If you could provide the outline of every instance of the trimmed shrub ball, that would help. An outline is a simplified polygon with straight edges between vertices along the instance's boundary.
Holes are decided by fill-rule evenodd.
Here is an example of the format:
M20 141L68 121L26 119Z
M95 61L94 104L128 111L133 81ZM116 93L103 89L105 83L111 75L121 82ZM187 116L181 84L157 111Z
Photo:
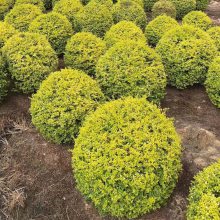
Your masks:
M187 211L187 220L219 220L220 218L220 159L219 161L209 166L195 176L190 189L188 210Z
M143 8L144 8L144 0L132 0L132 1L137 3L138 4ZM117 0L119 1L121 0Z
M101 106L92 114L87 117L78 137L76 140L72 158L72 164L78 188L85 197L95 205L102 214L110 215L118 217L135 218L141 215L152 211L158 208L166 202L173 190L176 184L181 166L180 158L181 150L180 140L175 130L172 120L168 119L163 112L154 105L145 100L145 98L138 99L138 98L127 97L127 98L109 102Z
M102 37L105 35L106 31L110 29L110 28L113 24L112 12L105 5L99 4L95 2L91 2L85 6L77 15L77 18L79 22L81 29L84 32L90 32L98 36L98 37Z
M66 17L58 13L54 12L51 12L47 14L44 14L36 18L31 24L28 31L42 34L46 36L53 48L58 54L60 54L64 52L67 41L72 35L73 33L72 25L71 24Z
M39 9L42 11L46 11L45 10L44 4L42 0L16 0L15 5L16 6L22 4L31 4L36 6L40 8Z
M220 28L219 26L215 26L215 27L210 28L207 32L214 41L216 46L219 52L220 50Z
M145 11L150 12L151 11L153 6L158 0L142 0L144 1L144 5Z
M107 47L111 47L112 46L116 43L118 42L127 40L127 39L141 42L146 43L146 39L145 36L140 28L136 26L133 22L127 21L122 21L112 26L105 36L104 39L106 41Z
M161 0L157 2L156 2L153 7L152 10L152 14L153 18L156 18L157 16L165 14L166 15L171 17L175 19L176 17L176 8L174 4L170 1L166 0Z
M11 25L5 22L0 21L0 31L1 29L0 34L0 48L2 48L7 40L15 34L17 34L18 33L16 29Z
M139 42L129 41L127 40L116 44L107 51L99 60L96 67L96 76L99 83L105 95L110 99L116 99L125 96L129 96L140 97L145 96L151 101L158 103L160 99L164 97L166 84L166 76L163 65L159 56L154 50L147 46L143 43Z
M30 4L22 4L15 6L5 17L5 22L6 22L12 25L13 27L22 32L27 31L31 22L37 17L42 14L42 11L37 6Z
M207 72L209 66L213 59L217 54L217 49L213 41L207 33L198 28L188 25L184 25L177 28L171 30L166 33L161 39L157 45L156 50L161 56L166 72L168 76L168 80L171 85L181 89L188 87L197 83L203 83L206 77Z
M65 64L66 66L71 68L80 69L84 71L88 74L92 76L96 75L95 74L95 67L97 62L100 57L100 56L104 54L106 50L106 45L104 41L96 36L88 32L83 32L73 35L71 38L68 42L66 46L65 57Z
M194 26L203 29L201 30L206 30L210 28L212 25L212 21L209 17L208 15L203 12L199 11L193 11L189 13L183 18L183 24L193 25Z
M111 10L113 6L113 1L111 0L93 0L89 1L92 2L104 5L106 6Z
M6 69L6 64L1 55L0 53L0 104L4 98L7 94L8 92L9 82L8 75Z
M8 12L12 8L14 4L14 0L1 0L0 3L0 20L3 20L5 16Z
M76 0L77 1L69 0L60 0L60 1L56 3L54 8L53 11L61 14L67 17L67 18L70 22L72 25L74 31L79 31L79 24L77 20L76 15L79 11L83 9L83 6L80 1Z
M41 86L37 93L32 97L30 110L32 117L32 122L43 136L50 141L57 143L71 143L77 135L80 127L86 115L95 110L99 103L103 101L103 95L97 83L91 78L83 72L78 70L65 69L51 74L46 80L42 82Z
M202 11L204 11L207 7L210 1L211 0L196 0L196 9Z
M147 22L147 18L143 8L137 3L131 0L120 0L120 1L116 3L113 7L113 15L114 23L117 23L123 20L131 21L133 22L143 30L144 30L145 27Z
M219 109L220 107L220 57L216 57L211 64L209 68L208 75L207 73L207 78L205 84L206 90L210 99L214 105L216 105Z
M15 89L17 91L21 91L24 93L30 93L34 92L38 89L41 82L47 77L49 73L56 70L58 65L58 60L55 52L47 40L46 37L39 34L31 33L22 33L12 36L6 43L2 50L8 66L9 72L14 83Z
M145 33L147 39L150 45L151 44L152 46L156 46L156 45L164 34L168 31L179 26L178 22L174 19L170 17L165 15L162 15L157 17L153 20L146 26Z
M181 19L187 14L191 11L195 10L196 8L196 0L171 0L171 2L173 2L176 8L176 10L177 16L176 14L177 19Z

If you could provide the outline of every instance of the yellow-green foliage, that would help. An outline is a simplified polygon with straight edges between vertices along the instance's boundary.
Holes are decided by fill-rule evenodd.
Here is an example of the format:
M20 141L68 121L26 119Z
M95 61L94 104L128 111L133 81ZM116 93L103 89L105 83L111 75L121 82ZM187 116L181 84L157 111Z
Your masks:
M219 52L220 50L220 27L218 26L210 28L207 32L214 41L216 46Z
M9 81L7 72L6 67L5 61L3 59L0 53L0 102L2 101L7 94L9 85Z
M56 3L54 8L53 11L61 14L67 17L67 18L71 23L74 31L78 31L79 29L79 25L77 20L76 15L79 11L83 9L83 6L80 1L76 0L75 1L71 0L61 0Z
M107 47L111 47L112 46L116 43L122 41L128 40L140 41L144 43L146 43L146 39L145 36L140 28L136 26L133 22L127 21L122 21L112 26L105 36L104 39L106 41Z
M32 32L39 33L45 35L54 49L58 54L60 54L64 52L67 41L72 35L73 33L72 25L71 24L66 17L58 13L54 12L51 12L47 14L44 14L38 17L30 24L29 31Z
M36 6L40 8L39 9L42 11L46 11L45 10L44 4L42 0L16 0L15 5L16 6L22 4L31 4Z
M66 66L71 68L78 69L85 71L88 75L94 76L95 74L95 67L97 62L100 57L100 56L104 54L106 50L106 45L104 41L91 33L87 32L82 32L74 35L71 38L68 42L66 46L65 55L64 57Z
M216 57L211 64L209 68L208 75L207 73L207 78L205 84L206 90L210 99L214 105L216 105L219 109L220 107L220 57Z
M58 65L58 61L55 52L47 40L46 37L39 34L30 33L21 33L13 36L7 41L5 45L2 49L4 58L6 59L10 75L13 80L16 90L21 91L24 93L31 93L37 90L40 84L48 75L51 71L55 71Z
M2 48L7 40L12 36L17 33L17 31L14 27L9 24L5 22L0 21L0 31L1 29L0 34L0 48Z
M195 10L196 8L196 0L171 0L171 2L173 2L176 8L176 10L177 16L176 14L177 19L181 19L187 14L191 11Z
M20 31L27 31L31 22L37 17L42 14L42 11L37 6L30 4L18 4L20 5L16 5L5 17L5 22L6 22L12 25L12 26Z
M159 56L155 51L146 45L142 42L136 42L127 40L116 44L107 51L99 60L96 67L96 76L99 83L104 93L107 97L111 99L115 99L119 98L123 96L134 96L140 97L145 96L151 101L158 102L164 97L166 84L166 76L163 65Z
M39 90L32 98L30 111L32 116L32 122L43 136L50 141L57 143L67 143L72 142L77 135L80 127L86 115L95 109L103 99L103 95L96 82L82 71L69 69L65 69L58 72L51 73L47 79L43 81Z
M198 28L191 26L187 25L183 25L169 31L163 36L157 45L156 50L161 56L168 78L170 84L178 88L182 89L194 84L204 82L209 66L213 59L217 54L217 49L213 41L207 33Z
M156 2L153 6L152 10L152 14L153 18L157 17L157 16L165 14L166 15L171 17L175 19L176 17L176 9L175 5L170 1L168 0L160 0Z
M106 6L111 10L113 5L113 1L111 0L93 0L89 1L92 2L104 5Z
M207 7L210 1L211 0L196 0L196 9L199 10L204 11Z
M127 98L109 102L101 106L92 114L87 117L78 137L73 151L72 164L78 188L81 192L88 200L93 202L100 212L104 214L120 217L134 218L157 209L166 202L175 187L181 167L180 157L181 151L180 140L174 128L172 120L166 118L165 114L160 111L156 106L150 103L144 98L141 99L128 97Z
M153 6L158 0L142 0L144 1L144 5L145 11L151 11Z
M143 9L144 7L144 0L132 0L132 1L138 3ZM115 2L117 2L121 1L119 0L117 1Z
M193 181L190 189L189 200L189 204L187 212L187 220L219 220L220 218L220 161L219 161L215 163L206 168L195 176L194 181Z
M98 36L98 37L102 37L105 35L106 31L110 29L110 28L113 24L112 12L108 8L107 6L94 2L90 2L90 3L85 6L84 6L83 10L82 10L77 14L77 18L78 20L82 31L86 32L90 32Z
M150 22L149 23L146 27L145 32L146 37L150 45L151 44L152 46L156 46L156 45L164 34L168 31L179 26L178 22L174 19L166 15L160 15Z
M194 26L203 29L201 30L206 30L210 28L212 25L212 21L209 17L209 16L204 13L205 12L198 11L193 11L189 13L183 18L183 24L193 25Z
M145 27L147 22L147 18L143 8L137 3L131 0L120 0L120 1L116 3L113 7L113 15L114 23L118 23L120 21L124 20L131 21L133 22L143 30L144 30Z
M14 4L14 0L0 0L0 20L3 20L8 11L12 8Z

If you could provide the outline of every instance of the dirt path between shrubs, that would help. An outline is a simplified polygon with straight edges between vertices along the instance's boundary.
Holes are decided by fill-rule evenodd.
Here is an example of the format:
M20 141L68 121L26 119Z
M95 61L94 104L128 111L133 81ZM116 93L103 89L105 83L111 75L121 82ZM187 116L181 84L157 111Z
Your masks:
M0 220L8 219L23 220L111 220L115 218L107 217L101 217L92 205L87 204L76 188L71 169L71 155L68 150L72 146L60 146L49 143L42 138L30 124L30 117L28 111L30 101L27 96L19 95L10 95L7 99L0 107L0 128L3 139L0 148ZM177 186L171 198L166 206L151 214L140 217L138 220L181 220L185 219L185 214L189 185L193 175L201 169L216 160L220 155L220 145L218 141L220 138L220 110L214 107L210 102L203 87L194 87L182 91L172 88L167 88L167 94L162 103L162 107L167 109L167 116L175 118L175 125L183 140L184 151L183 156L183 171L181 175Z

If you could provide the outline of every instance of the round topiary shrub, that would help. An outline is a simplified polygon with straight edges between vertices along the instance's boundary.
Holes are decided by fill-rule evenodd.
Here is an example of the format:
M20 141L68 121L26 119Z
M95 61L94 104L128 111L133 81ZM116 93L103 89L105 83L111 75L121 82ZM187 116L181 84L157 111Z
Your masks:
M220 27L218 26L210 28L207 32L214 41L216 46L219 52L220 50Z
M183 24L193 25L194 26L203 29L201 30L206 30L210 28L212 25L212 21L209 17L209 16L204 13L205 12L198 11L193 11L189 13L183 18Z
M134 218L157 209L166 202L175 187L181 167L180 157L181 151L180 140L174 128L172 120L168 119L156 106L143 99L129 97L127 98L109 102L101 106L92 114L87 117L76 140L73 152L72 163L74 173L78 188L87 199L93 202L100 212L104 214L120 217Z
M95 74L95 67L97 62L100 57L100 56L104 54L106 50L106 46L104 41L103 40L88 32L83 32L73 35L71 38L68 42L66 46L65 55L64 57L66 66L74 69L79 69L84 71L88 74L92 76L96 75Z
M195 10L196 8L196 0L171 0L175 6L176 7L176 11L177 15L176 14L177 19L181 19L187 14L191 11Z
M211 165L200 172L196 175L190 189L189 200L189 204L187 212L187 220L219 220L220 218L220 159L219 161Z
M196 9L202 11L204 11L207 7L210 1L211 0L196 0Z
M12 25L12 26L20 31L27 31L31 22L37 17L42 14L42 12L37 6L30 4L22 4L15 6L5 17L5 22L6 22Z
M209 68L209 69L205 83L206 90L210 99L214 105L216 105L219 109L220 107L220 58L219 56L214 59Z
M67 17L68 21L69 20L72 25L74 31L79 31L79 24L77 20L76 15L79 11L83 9L83 6L80 1L76 0L75 1L71 0L61 0L56 3L54 8L53 11L61 14Z
M96 76L99 83L104 93L108 98L112 99L116 99L125 96L135 96L139 97L146 96L148 99L157 103L164 97L166 84L166 76L163 65L159 56L154 50L147 46L143 43L139 42L129 41L127 40L116 44L107 51L99 60L96 67Z
M2 57L0 53L0 102L2 101L7 94L8 92L9 82L8 75L6 70L6 66L5 62Z
M38 33L45 35L51 44L55 51L59 54L63 53L68 39L72 36L73 32L72 26L71 24L66 17L58 13L54 12L51 12L47 14L44 14L36 18L31 24L28 31Z
M81 29L84 32L90 32L98 36L98 37L102 37L105 35L106 31L110 29L110 28L113 24L113 20L111 11L105 5L99 4L95 2L91 2L85 6L77 15L77 18L79 22Z
M58 60L54 51L45 37L41 35L32 33L21 33L11 37L6 43L2 49L4 58L7 62L9 72L14 83L15 89L24 93L30 93L35 92L38 88L41 82L47 77L49 73L56 70L58 65Z
M164 34L168 31L179 26L178 22L174 19L170 17L165 15L162 15L155 18L155 19L150 22L149 23L146 27L145 31L145 35L150 45L151 44L152 46L156 46L159 41Z
M145 36L140 28L136 26L133 22L127 21L122 21L112 26L105 36L104 39L106 41L107 47L111 47L112 46L116 43L118 42L127 40L127 39L141 42L146 43L146 39Z
M207 72L209 66L213 59L217 54L217 50L215 45L213 41L207 33L198 28L191 26L187 25L183 25L169 31L163 36L157 45L156 50L161 56L166 72L168 76L168 80L171 85L176 87L182 89L197 83L203 83L206 77Z
M42 11L46 11L45 10L44 4L42 0L16 0L15 5L16 6L22 4L31 4L36 6L40 8L39 9Z
M120 1L116 3L113 7L113 17L114 23L118 23L120 21L124 20L131 21L133 22L143 30L144 30L145 27L147 22L147 18L143 8L137 3L131 0L120 0Z
M0 21L0 31L1 29L0 34L0 48L2 48L7 40L15 34L17 33L17 31L14 27L9 24L5 22Z
M47 139L56 143L71 143L77 135L80 127L86 115L95 109L103 99L103 95L97 83L91 78L83 72L78 70L65 69L51 74L50 74L48 78L42 83L40 88L36 94L32 98L30 111L32 116L32 122L43 136Z
M158 0L144 0L144 7L146 12L151 11L153 6Z
M166 15L171 17L175 19L176 17L176 8L174 4L170 1L166 0L159 0L161 1L157 1L154 5L152 9L152 14L153 18L156 18L157 16L165 14Z
M93 0L89 1L92 2L104 5L110 9L111 10L113 6L113 1L111 0Z
M10 0L1 0L0 3L0 20L3 20L5 16L8 12L13 7L14 1Z

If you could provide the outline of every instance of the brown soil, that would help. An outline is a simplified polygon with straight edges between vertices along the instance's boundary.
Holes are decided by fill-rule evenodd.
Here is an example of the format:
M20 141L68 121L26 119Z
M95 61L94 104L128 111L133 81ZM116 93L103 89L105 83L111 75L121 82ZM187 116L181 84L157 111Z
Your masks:
M49 143L42 138L30 124L30 117L28 112L29 104L29 97L15 94L9 97L0 107L0 127L2 130L2 143L0 149L0 219L33 220L113 220L114 218L100 216L92 205L86 202L76 188L71 167L71 155L68 150L72 146L60 146ZM203 88L201 87L194 87L189 89L181 91L171 88L167 88L167 95L162 104L162 108L167 108L167 115L175 118L175 125L178 131L182 135L185 149L183 155L183 171L181 175L177 186L166 206L153 213L141 217L139 220L181 220L185 219L185 212L187 203L186 198L188 194L189 186L192 177L200 168L196 170L194 164L186 158L189 153L193 153L194 149L190 138L186 131L189 126L193 126L193 128L205 129L212 133L213 138L220 139L220 110L215 108L210 102ZM207 165L214 161L210 160ZM189 144L192 148L187 147Z

